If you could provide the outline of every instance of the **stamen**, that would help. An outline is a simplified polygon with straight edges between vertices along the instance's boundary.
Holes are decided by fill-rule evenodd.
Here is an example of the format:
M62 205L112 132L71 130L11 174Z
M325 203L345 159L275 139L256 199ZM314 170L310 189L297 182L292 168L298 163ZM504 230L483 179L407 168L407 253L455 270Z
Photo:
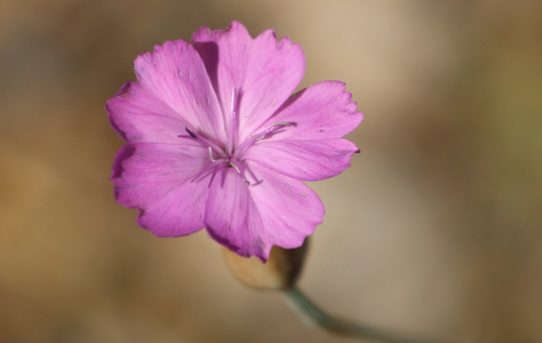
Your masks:
M199 182L209 177L208 187L211 187L216 177L217 173L222 173L221 187L224 187L227 170L227 168L232 168L244 181L249 186L255 186L260 184L264 181L258 178L248 165L243 157L244 152L251 146L261 140L269 138L281 132L288 127L294 127L298 124L294 122L278 122L264 130L247 138L241 145L237 146L239 118L239 102L240 92L236 90L232 93L231 106L231 110L230 135L227 148L215 143L212 137L208 137L202 132L185 127L186 135L178 135L178 137L194 140L207 149L210 163L203 167L196 175L191 178L190 182Z
M294 122L278 122L261 132L257 134L253 135L248 138L237 148L236 152L237 156L241 156L249 147L253 145L260 140L269 138L278 133L283 132L283 129L289 127L296 127L298 123Z
M197 138L196 134L187 127L185 127L185 130L189 135L191 137L194 139L198 139Z
M209 158L212 162L216 162L220 160L214 159L213 154L213 149L210 147L208 147Z
M268 138L269 138L275 134L282 132L281 129L288 127L296 127L298 123L292 122L278 122L273 125L260 133L254 136L254 139L257 140Z
M185 138L192 139L198 142L205 147L209 148L207 149L212 149L214 153L219 155L218 156L221 158L226 158L227 156L224 151L220 146L215 143L214 143L212 139L205 137L207 136L203 133L199 133L197 134L193 131L187 127L185 127L185 131L188 133L188 137L187 135L178 135L179 138ZM215 158L211 158L212 162Z
M251 185L254 186L261 184L263 181L262 179L258 180L257 176L254 173L249 166L245 164L245 169L250 175L255 182Z
M228 164L231 167L242 177L247 185L250 185L250 181L248 180L246 176L235 163L230 161Z

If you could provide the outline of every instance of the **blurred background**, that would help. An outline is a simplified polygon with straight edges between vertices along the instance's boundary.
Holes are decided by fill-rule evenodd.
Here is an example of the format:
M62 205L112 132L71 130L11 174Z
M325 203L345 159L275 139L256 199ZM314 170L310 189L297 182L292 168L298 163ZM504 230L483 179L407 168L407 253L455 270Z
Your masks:
M277 294L253 291L241 285L227 272L220 247L203 232L183 239L158 239L135 225L136 212L115 204L109 177L112 159L122 143L107 123L103 104L127 79L133 79L132 60L142 51L168 39L185 38L202 25L223 29L233 18L244 22L254 36L269 27L303 45L308 66L302 87L323 79L344 79L367 118L351 137L363 149L347 172L333 180L313 184L328 208L325 223L318 228L300 285L325 309L376 327L433 335L459 342L542 342L542 2L536 1L293 1L156 0L152 1L71 0L33 1L1 0L0 13L0 342L352 342L303 325Z

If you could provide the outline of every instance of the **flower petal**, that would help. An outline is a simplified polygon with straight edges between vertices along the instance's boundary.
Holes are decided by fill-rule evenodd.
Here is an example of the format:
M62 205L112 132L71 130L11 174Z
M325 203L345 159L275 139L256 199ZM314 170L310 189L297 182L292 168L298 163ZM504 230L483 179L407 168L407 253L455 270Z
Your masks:
M224 169L222 182L216 180L211 187L205 215L205 224L210 235L216 240L243 256L257 256L263 261L267 261L272 246L276 245L285 248L293 248L301 246L306 236L311 235L316 226L322 222L324 213L324 208L317 194L300 181L284 176L277 175L253 164L249 166L262 181L256 185L248 186L243 179L233 169Z
M316 84L292 96L273 117L269 118L263 127L270 127L277 123L285 122L296 123L251 147L246 153L246 158L288 176L308 181L314 181L336 176L349 167L352 154L359 150L355 145L341 137L351 131L358 126L362 119L362 114L356 110L356 105L351 99L351 94L346 92L344 83L333 81L324 81Z
M126 145L117 156L113 172L112 179L115 189L117 201L127 207L138 207L141 211L138 221L140 225L159 236L177 236L189 234L203 228L203 214L208 192L208 185L205 181L193 182L193 178L208 162L206 155L207 151L199 145L188 141L185 145L139 143Z
M220 106L204 65L197 51L188 43L181 40L169 41L155 47L153 52L147 52L138 56L134 63L135 70L139 83L156 97L165 103L187 122L191 125L191 130L200 130L215 137L220 140L225 141L225 135L224 120Z
M280 109L276 111L275 115L268 119L264 126L269 126L279 122L293 122L297 126L289 128L271 138L271 140L293 139L302 140L316 140L342 137L356 128L362 122L363 114L357 111L355 102L353 102L351 93L347 92L344 83L339 81L321 81L291 96Z
M238 101L240 126L239 134L241 142L247 137L278 109L290 95L302 79L304 72L304 57L301 47L287 38L278 39L272 30L265 31L253 40L244 26L240 23L234 21L226 31L212 30L205 27L198 30L192 37L195 46L205 61L225 112L230 114L235 105L232 101Z
M185 120L162 101L136 83L127 82L116 95L107 101L106 107L111 124L119 133L123 138L129 142L168 143L180 143L179 134L185 134L185 128L188 124Z
M245 158L255 162L267 168L291 177L307 181L314 181L329 178L337 175L349 167L352 154L358 151L356 145L349 141L344 139L310 140L298 140L289 139L265 142L264 141L250 148L245 155Z

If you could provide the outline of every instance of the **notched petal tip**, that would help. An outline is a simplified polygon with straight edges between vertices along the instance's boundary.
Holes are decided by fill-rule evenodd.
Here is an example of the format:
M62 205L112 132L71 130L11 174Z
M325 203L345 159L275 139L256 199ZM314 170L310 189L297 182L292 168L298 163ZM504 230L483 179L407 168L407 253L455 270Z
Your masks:
M232 35L237 35L244 38L252 39L252 36L249 31L247 27L239 21L235 20L233 20L223 32L228 33Z
M353 131L360 125L364 118L364 113L360 112L357 108L357 102L353 100L353 94L347 90L347 86L346 82L338 80L334 80L330 81L322 81L321 83L329 82L330 84L334 84L340 87L340 93L337 97L343 97L342 101L345 109L349 112L349 115L355 118L352 128L348 133Z
M134 61L133 65L137 80L141 82L141 76L140 74L150 67L149 66L153 67L160 61L155 58L161 55L166 55L174 53L174 49L190 49L192 44L182 39L175 39L173 40L167 40L160 44L154 45L152 50L143 51L138 55Z
M234 20L224 29L213 29L207 26L203 26L199 28L193 33L191 38L192 42L200 43L203 42L216 41L225 35L237 35L243 38L247 38L252 39L252 38L247 28L239 21Z
M302 49L301 45L296 43L288 36L279 36L276 31L275 29L268 29L263 31L254 39L269 39L274 40L278 47L280 48L286 45L287 45L298 48L302 51Z
M244 24L237 20L232 20L232 21L228 26L226 30L227 31L232 31L239 30L244 31L248 33L248 30Z
M256 37L259 38L266 38L276 40L274 41L279 42L279 39L277 34L275 30L273 29L268 29L263 31ZM286 38L288 37L283 37Z
M336 81L341 83L343 88L342 92L345 96L345 108L346 108L350 111L351 115L357 117L357 123L354 129L363 121L364 117L364 113L359 111L358 108L357 102L353 100L353 94L349 91L348 91L346 87L346 83L341 81Z
M305 67L305 60L304 53L303 49L301 45L293 41L290 37L286 36L279 36L274 29L267 29L259 34L255 39L256 41L261 40L270 40L274 43L275 49L280 50L285 49L289 51L294 51L302 61L302 69L304 75Z

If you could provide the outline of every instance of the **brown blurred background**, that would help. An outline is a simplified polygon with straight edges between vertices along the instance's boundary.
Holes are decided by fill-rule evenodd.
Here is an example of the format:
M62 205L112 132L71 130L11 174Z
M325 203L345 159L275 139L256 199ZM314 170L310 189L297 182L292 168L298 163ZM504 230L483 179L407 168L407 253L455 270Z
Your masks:
M246 23L253 35L269 27L303 45L308 66L303 87L324 78L345 80L367 119L352 136L364 153L355 157L352 168L338 178L313 185L327 206L326 222L317 229L301 285L310 296L329 310L375 326L444 337L457 342L542 342L542 2L538 1L277 1L160 0L148 1L75 0L33 1L1 0L0 9L0 342L351 342L308 327L298 320L277 294L255 292L239 284L227 271L219 248L204 232L184 239L158 239L135 225L136 212L116 205L108 179L113 156L122 143L108 125L103 106L125 80L133 78L132 61L138 53L168 39L188 38L198 26L225 27L234 18Z

